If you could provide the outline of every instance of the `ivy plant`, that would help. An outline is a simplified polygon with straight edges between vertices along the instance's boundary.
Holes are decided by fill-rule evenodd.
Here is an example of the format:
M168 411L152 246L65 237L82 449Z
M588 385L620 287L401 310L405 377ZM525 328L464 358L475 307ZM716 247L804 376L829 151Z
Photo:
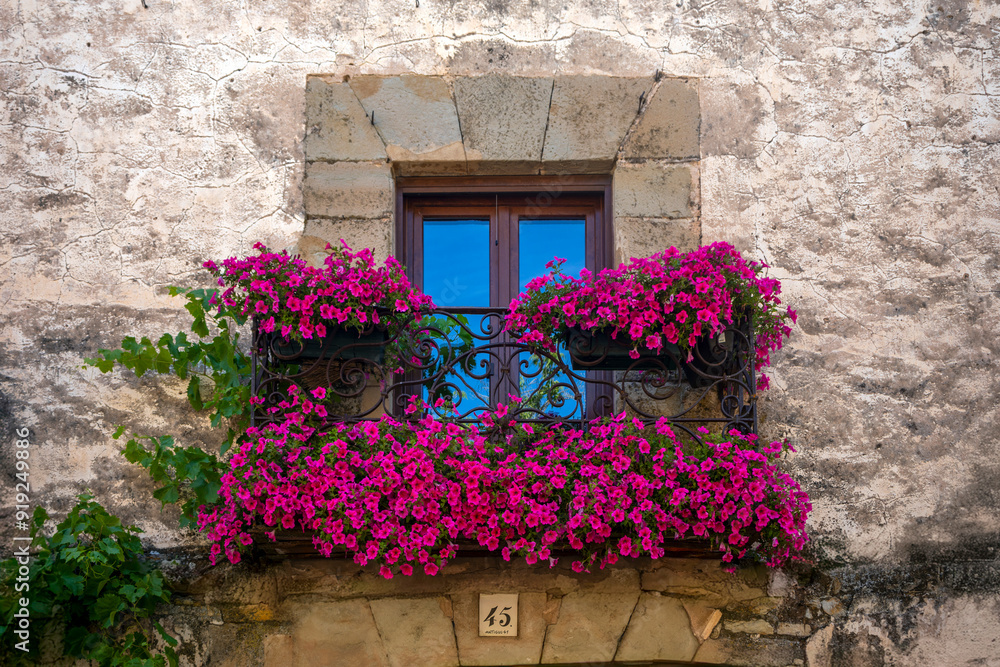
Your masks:
M85 359L85 363L107 373L119 367L133 371L139 378L148 373L172 375L187 383L187 399L194 410L208 413L212 427L228 427L220 454L224 455L249 424L250 388L247 382L251 372L251 360L239 347L239 329L247 318L225 305L219 310L217 290L195 289L185 290L171 286L170 296L182 296L186 301L185 308L192 317L190 333L164 334L154 341L147 337L125 337L118 349L99 349L97 357ZM171 435L129 434L122 452L128 460L145 468L158 486L153 495L164 504L180 503L182 526L193 526L199 506L217 502L221 471L219 457L196 446L179 446ZM126 428L120 425L113 436L118 439L124 435Z
M150 618L156 604L170 602L171 596L161 572L143 559L143 551L138 535L141 529L125 525L85 492L78 497L79 502L48 538L40 531L49 516L42 507L35 508L31 526L31 556L20 561L15 556L0 563L0 664L36 664L39 657L38 637L46 622L54 622L65 629L63 640L63 655L94 661L102 667L161 667L177 665L176 639ZM32 634L27 653L17 648L15 631L22 599L27 600ZM166 645L162 654L154 651L153 629ZM28 575L23 574L24 560L28 560Z

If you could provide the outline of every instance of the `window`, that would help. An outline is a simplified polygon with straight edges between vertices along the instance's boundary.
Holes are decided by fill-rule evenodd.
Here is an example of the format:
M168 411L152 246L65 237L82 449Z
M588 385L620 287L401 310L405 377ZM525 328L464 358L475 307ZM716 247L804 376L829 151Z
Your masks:
M593 390L581 401L573 400L572 380L545 367L545 361L511 347L512 340L501 331L503 311L531 279L548 271L546 264L556 257L565 258L564 272L575 275L585 267L595 272L611 264L610 177L562 177L495 180L473 178L401 179L397 184L397 221L396 256L403 260L415 283L433 297L438 307L450 313L437 321L451 347L474 346L482 350L464 360L444 394L460 403L459 412L474 418L475 412L513 396L534 396L539 413L579 419L592 414L597 395Z

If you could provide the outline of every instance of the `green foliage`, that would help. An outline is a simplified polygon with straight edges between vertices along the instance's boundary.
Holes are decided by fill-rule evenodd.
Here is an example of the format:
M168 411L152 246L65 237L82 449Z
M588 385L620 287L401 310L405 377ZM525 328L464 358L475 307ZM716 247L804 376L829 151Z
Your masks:
M224 308L221 313L213 304L218 291L201 289L187 290L171 287L170 294L184 296L187 301L185 307L193 318L190 329L199 339L190 341L186 332L162 335L155 343L146 336L137 341L134 337L126 337L118 350L100 349L98 357L85 359L85 363L107 373L117 364L131 370L140 377L149 372L176 375L179 379L188 381L187 399L196 411L208 411L213 428L219 426L224 419L232 419L234 429L240 430L248 424L250 389L246 382L251 370L250 358L238 348L239 334L232 325L243 325L247 319L229 308ZM217 333L212 335L207 321L210 316Z
M182 447L176 445L172 436L134 436L128 440L122 451L127 460L146 468L151 478L160 486L152 493L163 505L181 503L181 525L194 527L198 508L203 505L210 505L217 502L221 481L221 465L218 457L196 446ZM120 426L114 437L119 438L124 429Z
M182 290L171 286L169 294L186 298L185 308L192 317L190 331L196 338L190 339L187 332L164 334L154 342L149 338L125 337L119 349L100 349L97 357L85 359L85 363L107 373L117 366L132 370L139 378L147 373L170 374L187 381L187 399L195 411L208 412L213 428L227 423L227 434L221 450L223 455L249 424L250 404L250 388L246 381L251 375L251 360L239 347L239 333L235 328L246 323L246 318L231 308L225 307L220 311L216 305L217 291L200 289ZM126 442L123 453L128 460L147 469L152 479L160 485L153 493L163 504L181 503L182 525L193 525L198 506L215 504L220 486L221 465L218 458L196 446L184 447L176 445L173 438L133 434ZM117 440L124 432L124 427L118 427L114 435Z
M110 514L88 494L81 494L78 503L50 537L45 537L40 530L48 516L42 507L35 508L31 532L32 544L28 575L19 574L20 564L15 556L0 563L0 656L4 665L35 664L38 657L39 636L46 621L55 621L64 628L64 655L92 660L102 667L160 667L177 665L176 640L149 617L158 603L170 601L170 595L161 572L142 560L143 552L136 527L123 526L118 518ZM21 597L29 601L31 651L25 653L15 648L17 620L14 615L20 608ZM163 655L154 653L151 636L153 628L167 645Z

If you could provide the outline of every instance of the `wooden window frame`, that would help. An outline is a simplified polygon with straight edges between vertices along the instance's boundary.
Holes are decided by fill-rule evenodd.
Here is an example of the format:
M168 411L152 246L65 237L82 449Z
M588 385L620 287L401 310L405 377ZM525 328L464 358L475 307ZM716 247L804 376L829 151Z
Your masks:
M509 217L501 221L500 205L517 215L524 214L534 219L545 218L545 209L551 208L550 218L584 217L587 222L586 267L595 273L613 266L614 253L613 238L612 179L610 175L564 175L560 176L473 177L427 177L397 178L396 186L395 256L403 262L412 281L423 288L423 248L422 225L418 224L426 212L436 218L488 218L491 222L491 237L494 241L490 260L496 271L490 273L490 308L505 308L519 292L517 227ZM595 384L586 399L588 416L596 416L596 405L611 398L607 386ZM607 371L590 371L586 374L592 379L611 383L614 373ZM507 255L506 261L501 261L503 253Z
M396 182L395 256L403 262L415 284L423 286L423 262L422 227L416 223L426 212L438 217L488 217L491 221L491 237L495 240L491 260L497 271L496 277L491 273L490 298L491 306L506 307L518 292L516 273L518 257L517 228L508 217L501 221L499 211L501 197L505 208L522 215L530 211L533 218L546 218L545 209L554 208L549 217L583 216L587 221L586 267L595 273L613 265L614 250L613 243L612 183L610 175L565 175L561 176L471 177L429 177L399 178ZM501 253L507 254L506 261L502 261Z

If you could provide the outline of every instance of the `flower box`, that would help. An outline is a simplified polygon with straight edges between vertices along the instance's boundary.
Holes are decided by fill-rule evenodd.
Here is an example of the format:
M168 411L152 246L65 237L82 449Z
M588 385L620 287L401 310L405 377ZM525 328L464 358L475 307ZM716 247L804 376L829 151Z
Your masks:
M443 395L421 399L419 385L438 370L468 373L468 358L445 353L425 333L437 330L451 351L452 333L423 320L433 302L408 282L395 261L375 272L370 254L359 257L346 250L332 255L325 270L309 268L301 260L264 252L259 257L225 262L223 305L255 318L255 329L269 354L300 368L271 378L266 420L247 429L228 458L217 503L200 508L197 522L212 542L211 562L223 557L235 563L261 536L280 544L279 530L307 536L318 555L348 554L360 565L375 564L381 576L435 574L461 550L546 564L565 552L573 572L608 566L625 557L664 558L675 541L702 540L726 563L755 559L776 567L796 556L806 543L805 522L810 506L808 496L777 464L787 445L757 440L755 411L744 412L739 394L721 430L690 426L691 422L722 423L718 418L672 417L626 411L595 419L581 409L579 419L521 419L523 414L551 415L521 404L522 397L461 414ZM752 376L788 333L793 312L780 307L778 282L761 274L765 267L744 261L731 247L719 243L684 255L673 249L594 276L584 271L579 279L561 275L555 259L552 274L533 279L510 305L502 331L518 354L543 352L557 360L565 343L575 370L652 370L638 379L625 373L617 383L622 397L636 381L678 381L751 393L763 384ZM378 365L416 369L403 383L378 382L385 410L330 411L331 402L368 391L369 371L347 372L354 394L342 390L333 377L333 365L351 371L347 360L381 360ZM469 337L493 356L496 344L485 329ZM301 358L329 359L328 368L296 362ZM277 553L307 551L297 544L277 547ZM541 380L558 386L561 368ZM252 401L263 405L259 383Z
M722 377L727 355L718 337L737 327L745 317L753 322L753 370L762 370L769 362L769 354L780 348L795 319L795 311L781 306L779 281L766 276L766 265L746 260L727 243L715 243L684 254L674 248L594 274L585 268L577 278L560 272L563 260L557 258L548 264L550 273L532 279L510 305L505 325L518 342L554 352L559 333L574 328L594 334L593 342L577 340L587 352L576 367L620 370L637 367L627 359L641 359L641 349L660 356L674 368L681 364L691 384L704 386ZM765 389L769 383L765 374L756 377L756 389Z
M577 371L596 370L620 371L657 369L676 370L679 365L689 384L694 387L708 386L732 369L731 357L735 335L727 329L714 337L700 336L689 362L688 353L675 344L665 343L662 349L655 352L639 347L624 335L616 339L607 331L593 332L576 327L569 327L562 334L570 354L571 367ZM633 356L633 349L638 349L639 356Z
M425 415L429 406L413 396L404 413L425 416L413 422L384 415L376 422L326 422L313 399L322 399L326 392L318 388L307 395L291 387L282 422L248 430L222 478L221 503L199 510L198 525L212 539L211 562L225 557L235 564L261 531L277 542L277 531L294 531L311 536L314 549L326 558L346 550L359 565L376 564L385 578L421 570L433 576L465 546L534 564L568 553L573 571L607 567L626 557L665 558L676 540L705 540L726 564L749 558L780 566L804 547L809 498L776 464L787 445L781 442L763 443L734 429L725 434L700 429L696 439L674 431L664 417L654 425L628 419L625 413L591 421L586 430L523 423L513 419L507 404L479 415L481 427ZM508 437L500 443L486 439L486 429L506 429Z
M365 359L377 364L384 364L387 338L386 331L379 329L362 332L356 330L337 327L329 327L325 336L300 341L284 339L272 333L267 340L268 347L283 361L292 361L300 359L337 359L342 360Z
M309 266L301 257L269 252L263 244L254 244L259 254L245 258L229 258L220 267L211 261L204 265L216 274L220 285L227 288L218 298L221 307L234 309L242 317L254 317L255 332L263 336L264 345L282 361L301 359L365 359L378 364L394 365L393 348L389 344L412 319L412 315L434 307L431 299L410 283L401 264L390 257L379 267L370 248L354 253L345 243L340 248L328 246L330 253L322 267Z

